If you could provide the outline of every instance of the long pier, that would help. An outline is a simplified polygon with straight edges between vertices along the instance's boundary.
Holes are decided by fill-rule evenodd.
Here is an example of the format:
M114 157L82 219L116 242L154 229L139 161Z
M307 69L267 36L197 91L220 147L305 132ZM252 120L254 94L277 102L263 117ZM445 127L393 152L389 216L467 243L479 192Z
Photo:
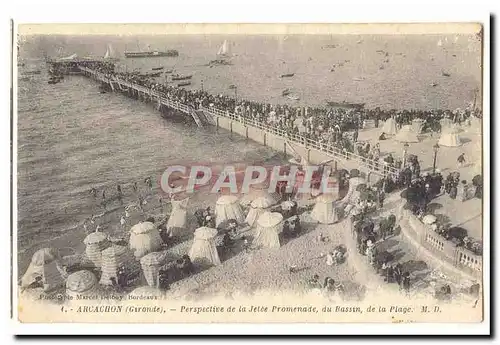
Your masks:
M110 77L100 72L83 66L78 66L83 74L109 86L114 91L121 91L158 104L158 109L164 106L178 111L192 117L197 125L202 127L204 123L224 128L270 147L287 152L287 142L297 145L297 152L305 157L312 163L318 163L330 159L334 160L337 169L337 163L347 169L352 168L363 170L369 181L370 176L384 177L390 175L396 178L399 174L399 169L386 165L384 161L370 159L353 153L344 152L336 147L296 134L292 134L280 129L266 125L252 119L248 119L226 111L212 107L208 108L204 107L196 109L191 106L169 98L164 94L152 88L148 88L125 80L115 76Z

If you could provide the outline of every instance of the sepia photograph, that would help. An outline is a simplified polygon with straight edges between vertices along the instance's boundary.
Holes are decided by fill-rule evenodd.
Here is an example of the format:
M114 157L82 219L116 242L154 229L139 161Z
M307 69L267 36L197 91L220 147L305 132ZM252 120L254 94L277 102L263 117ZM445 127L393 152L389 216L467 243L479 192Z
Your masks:
M13 291L17 318L24 323L151 323L203 322L418 323L479 323L484 321L484 269L483 240L489 237L482 211L490 206L483 196L484 150L485 116L484 62L485 28L481 22L410 24L281 24L25 23L13 21L13 39L15 184L14 261Z

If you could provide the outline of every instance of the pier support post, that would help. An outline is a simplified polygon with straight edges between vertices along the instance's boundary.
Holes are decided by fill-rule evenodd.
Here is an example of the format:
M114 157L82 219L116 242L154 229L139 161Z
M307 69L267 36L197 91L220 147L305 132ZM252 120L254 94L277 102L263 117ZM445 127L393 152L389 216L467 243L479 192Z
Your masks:
M249 136L248 135L248 127L246 127L246 138L247 140Z
M310 161L310 151L312 150L308 149L307 152L307 160Z
M285 141L283 144L283 152L286 157L287 151L287 146Z
M233 130L233 123L231 120L230 125L230 132L232 138Z
M219 118L217 115L216 120L216 129L220 128L219 127Z
M263 137L263 145L266 146L267 146L267 133L264 132Z
M334 172L337 172L338 170L338 162L336 159L334 162Z

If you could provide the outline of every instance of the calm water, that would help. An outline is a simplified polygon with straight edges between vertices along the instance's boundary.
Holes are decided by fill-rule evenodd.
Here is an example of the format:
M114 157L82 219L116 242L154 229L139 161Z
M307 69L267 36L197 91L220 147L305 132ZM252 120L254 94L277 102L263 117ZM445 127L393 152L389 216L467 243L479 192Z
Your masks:
M146 176L158 176L169 163L181 160L223 163L233 161L259 161L276 159L275 153L263 147L209 128L199 129L192 124L178 123L163 119L153 107L115 94L99 94L96 83L82 77L68 77L60 84L48 85L46 71L28 81L19 80L18 95L18 171L19 249L21 253L47 246L47 241L72 231L89 214L86 201L90 187L110 186L142 179ZM153 49L179 49L179 58L129 59L121 62L119 68L125 70L139 68L145 71L161 65L181 73L194 74L192 87L201 88L202 79L205 90L215 93L234 93L227 86L238 85L238 95L249 99L285 103L280 92L287 87L302 98L297 104L322 105L326 100L364 102L368 107L399 108L457 108L472 100L474 89L479 87L481 78L480 59L480 44L471 37L459 36L365 36L362 43L357 44L358 37L335 36L315 37L234 36L228 37L212 36L183 37L143 37L139 39L144 48L149 43ZM19 71L46 67L38 59L45 53L54 57L62 46L66 55L103 55L109 42L117 53L137 49L138 39L109 37L31 37L19 51L28 64ZM225 38L229 38L234 55L234 65L211 68L204 66L212 58ZM331 65L343 61L345 65L330 73ZM284 73L296 73L293 78L277 78ZM338 48L322 49L325 44L338 44ZM388 58L375 51L380 49L389 52ZM441 47L436 46L439 39L446 43ZM441 75L443 70L451 74L448 78ZM362 77L363 81L352 80Z

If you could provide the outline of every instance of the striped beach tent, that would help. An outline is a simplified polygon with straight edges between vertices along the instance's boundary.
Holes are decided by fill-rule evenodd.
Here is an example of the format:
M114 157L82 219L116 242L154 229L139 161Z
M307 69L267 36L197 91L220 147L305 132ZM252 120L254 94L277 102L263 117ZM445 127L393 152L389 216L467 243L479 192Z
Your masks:
M271 197L275 202L274 204L278 203L281 199L279 195L275 192L269 192L269 184L265 182L259 183L254 185L250 185L248 192L243 195L240 200L240 204L245 207L251 206L252 201L260 197Z
M212 228L206 227L201 227L196 229L194 233L194 238L192 246L189 252L189 256L192 262L197 262L203 264L213 265L217 265L221 264L221 262L217 250L215 242L215 238L217 235L217 230Z
M318 222L322 224L332 224L338 221L339 217L338 212L336 208L336 199L335 195L331 194L320 194L315 200L315 204L310 214L311 218Z
M43 248L34 253L30 264L27 270L21 280L21 287L28 287L34 283L38 282L43 286L43 290L47 292L55 289L64 285L66 274L64 271L60 262L60 258L57 250L50 248Z
M67 295L75 297L78 295L89 295L96 291L98 284L97 277L91 272L86 270L82 270L73 273L69 275L66 281L66 291Z
M142 270L147 282L150 287L158 287L158 281L160 269L165 263L166 259L166 252L152 252L142 257L140 261Z
M237 197L233 195L223 195L219 197L216 203L215 209L216 219L216 226L219 226L223 221L227 220L232 219L236 220L238 224L242 224L245 220L245 218Z
M102 264L101 269L102 273L100 281L100 284L105 285L113 285L112 278L114 278L118 283L118 272L121 267L125 267L128 273L135 272L138 268L137 262L134 257L133 254L127 247L115 245L113 245L105 249L102 253Z
M167 222L167 230L170 236L175 237L180 235L186 230L187 218L187 206L190 198L184 198L177 200L175 196L171 200L172 209L171 213Z
M147 254L152 252L159 251L162 247L163 241L156 226L151 222L140 222L132 227L130 231L130 238L129 245L133 252L135 257L140 258Z
M274 212L269 212L267 211L260 215L256 222L257 226L253 243L256 247L271 248L279 248L280 246L279 234L282 230L283 222L283 217L280 213Z
M276 200L275 200L269 195L265 196L263 196L259 197L253 201L250 205L250 209L246 218L246 223L250 225L251 226L253 226L260 215L261 214L267 209L276 204Z
M96 232L90 234L84 239L84 243L86 246L85 253L89 260L97 267L101 267L101 261L102 251L108 247L109 247L110 243L107 237L104 233L96 231Z

